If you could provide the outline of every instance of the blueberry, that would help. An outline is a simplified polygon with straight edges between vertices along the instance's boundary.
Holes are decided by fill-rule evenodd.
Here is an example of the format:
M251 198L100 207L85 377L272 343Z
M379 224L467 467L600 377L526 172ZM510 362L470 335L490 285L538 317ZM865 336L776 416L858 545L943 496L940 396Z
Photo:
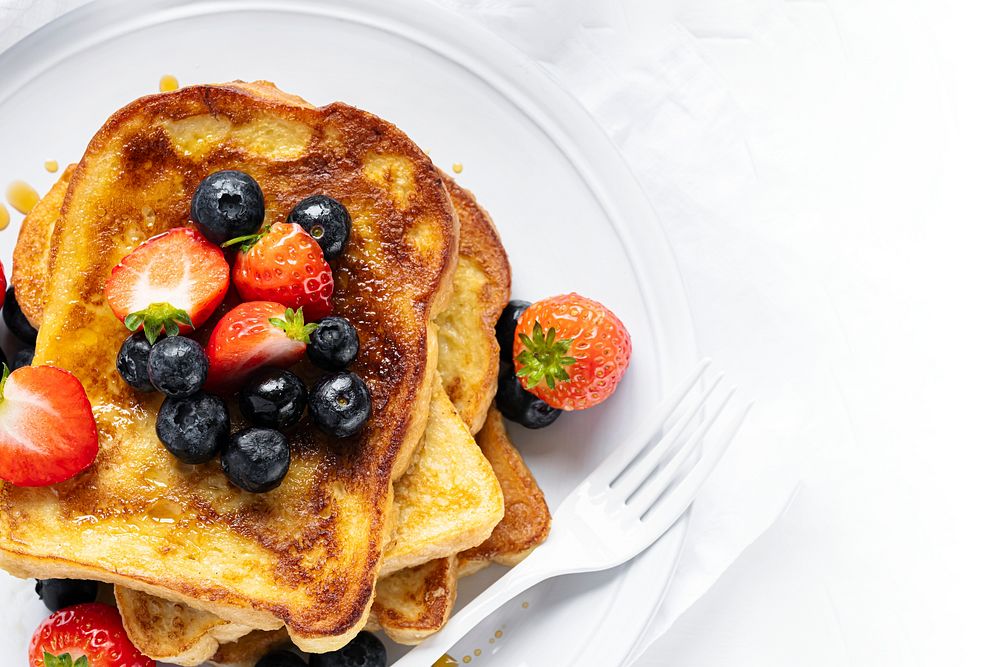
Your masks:
M254 425L275 428L284 428L294 425L302 417L307 401L307 390L305 384L293 372L275 368L265 368L253 375L239 393L239 406L244 417Z
M305 667L305 662L297 655L291 651L283 650L279 650L267 654L256 663L255 667Z
M211 459L221 450L229 435L229 415L225 402L217 396L200 392L188 397L179 398L169 397L162 403L156 421L156 433L167 450L181 461L191 464L204 463Z
M220 244L233 238L254 234L264 221L265 214L264 197L261 188L253 178L244 172L233 170L225 170L211 174L201 181L192 199L191 206L191 217L203 234L212 242Z
M121 346L115 363L119 373L127 384L140 391L149 392L154 390L149 374L148 365L149 356L152 346L147 339L144 332L139 331L133 334L124 340Z
M200 389L207 378L208 366L207 356L199 344L192 339L180 336L171 336L160 340L153 345L149 353L147 366L150 383L158 390L169 397L183 397L192 395Z
M515 373L513 363L501 361L499 370L498 383L498 390L496 396L496 405L498 409L506 418L532 429L542 428L551 424L558 418L562 411L552 407L523 388Z
M9 286L6 292L2 315L3 319L11 333L20 340L25 343L31 345L35 344L38 332L28 321L21 309L16 297L13 286Z
M70 579L46 579L44 580L36 580L35 592L49 610L54 612L69 606L85 603L91 603L96 600L98 593L98 582Z
M273 429L247 428L233 435L223 449L221 461L223 471L232 483L245 490L257 493L269 491L277 487L286 475L290 464L290 452L287 440L281 433Z
M338 651L321 654L312 654L309 659L309 667L385 667L387 663L387 652L381 641L370 632L362 631L349 643Z
M513 349L515 333L519 318L530 305L530 302L519 300L511 300L503 310L495 326L496 337L500 347L500 358L502 362L513 363Z
M339 201L324 195L314 195L302 200L288 216L288 223L298 223L315 239L322 249L326 262L332 262L344 251L351 229L351 218L346 208Z
M371 411L370 393L364 381L352 372L340 372L320 379L312 389L309 396L309 408L315 423L326 433L337 438L345 438L355 434L360 430L369 418Z
M22 367L31 365L33 361L35 352L34 348L23 348L17 352L14 356L10 367L12 371Z
M323 369L334 371L344 369L354 361L358 353L359 345L357 331L346 319L339 317L327 317L320 320L317 327L310 336L310 341L307 347L307 354L313 363Z

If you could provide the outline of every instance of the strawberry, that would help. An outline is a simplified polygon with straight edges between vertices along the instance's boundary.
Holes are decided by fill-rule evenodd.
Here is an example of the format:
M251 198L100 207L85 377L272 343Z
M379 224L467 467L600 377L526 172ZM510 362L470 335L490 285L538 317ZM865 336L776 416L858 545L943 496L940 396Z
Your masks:
M238 305L221 318L210 336L206 350L209 360L209 372L206 386L213 389L227 389L237 385L255 370L263 366L289 367L304 358L310 335L318 325L305 323L302 309L294 310L276 302L254 301Z
M128 638L119 611L112 606L101 603L86 603L68 607L52 614L36 629L29 646L29 667L156 667L153 660L141 654Z
M2 262L0 262L0 308L2 308L5 300L7 282L4 269Z
M517 375L524 388L553 407L564 410L581 410L601 403L613 393L628 366L632 349L630 336L621 321L608 309L599 303L574 293L542 300L529 306L519 318L515 334L513 353Z
M11 373L4 364L0 388L0 478L18 486L46 486L67 480L89 466L95 458L98 450L97 428L89 400L81 383L69 372L51 366L25 366Z
M241 244L233 268L233 281L243 301L273 301L294 309L302 308L306 320L312 322L330 314L332 309L331 300L334 288L331 268L325 260L322 249L314 238L299 225L294 223L275 223L262 229L260 233L233 239L224 245Z
M194 229L175 228L147 240L126 256L112 271L105 288L106 299L117 317L132 331L142 328L152 344L164 330L168 335L176 335L183 329L197 328L210 316L225 296L229 283L229 267L221 250Z

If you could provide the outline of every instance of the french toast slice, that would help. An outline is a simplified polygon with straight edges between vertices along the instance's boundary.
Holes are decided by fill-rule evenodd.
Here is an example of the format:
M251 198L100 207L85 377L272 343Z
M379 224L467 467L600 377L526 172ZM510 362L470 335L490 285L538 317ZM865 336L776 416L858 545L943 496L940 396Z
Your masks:
M392 124L340 103L318 109L262 83L195 87L140 99L114 114L93 139L70 179L51 240L54 259L36 349L36 363L63 367L81 379L94 408L102 447L93 465L72 480L46 489L0 487L0 566L23 577L79 577L122 584L209 611L229 621L264 629L286 627L293 641L304 650L320 652L339 648L365 624L389 527L393 480L403 474L424 430L436 364L436 339L431 320L447 301L457 253L457 227L453 208L438 174L425 155ZM188 202L197 183L210 172L236 167L252 174L264 189L269 221L282 219L305 196L323 191L345 203L354 220L351 243L335 268L334 310L356 324L363 347L354 368L372 389L373 416L359 436L339 443L322 436L307 423L290 434L293 464L282 486L268 494L248 495L228 485L216 462L193 467L178 464L158 443L152 428L160 398L133 393L118 377L113 358L127 333L104 303L103 286L112 267L130 250L150 236L187 223Z
M434 391L426 436L431 442L398 483L412 493L418 489L435 496L447 508L437 516L427 512L421 519L408 513L406 500L397 494L395 502L409 518L385 557L391 563L399 553L412 562L422 563L440 552L453 552L481 543L503 514L503 495L493 472L444 392ZM439 370L460 359L479 382L495 383L495 374L481 372L476 366L497 367L496 351L482 341L495 341L492 320L509 296L509 266L497 235L485 213L470 215L476 200L448 179L449 191L459 212L461 261L480 274L470 281L468 269L454 286L453 295L463 294L462 306L486 317L453 318L469 328L460 338L475 344L472 353L439 359ZM250 628L176 602L118 586L115 592L124 623L134 643L150 657L183 665L198 665L212 655L218 646L250 632ZM420 638L421 627L427 632L438 630L446 615L441 604L429 605L422 615L416 613L412 600L422 590L432 590L431 584L416 586L417 576L401 574L392 586L380 588L373 611L376 625L382 625L391 638L413 642ZM34 295L45 293L47 275L36 255L51 236L59 205L52 200L65 193L67 178L63 176L22 224L18 249L29 248L34 252L18 252L17 284L32 286ZM468 380L460 387L471 400L491 401L491 393L477 388ZM452 582L438 573L446 559L437 559L435 568L416 568L440 582ZM401 582L415 582L415 592L406 597ZM441 318L453 311L452 305L437 317ZM449 561L449 569L454 572L455 562ZM44 309L39 298L39 316Z

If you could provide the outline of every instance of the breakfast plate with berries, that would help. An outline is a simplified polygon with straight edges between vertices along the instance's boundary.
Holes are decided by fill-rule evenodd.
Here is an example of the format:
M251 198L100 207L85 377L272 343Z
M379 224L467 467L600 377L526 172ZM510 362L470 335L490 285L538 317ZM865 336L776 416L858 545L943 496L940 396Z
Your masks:
M589 116L527 57L487 32L434 5L403 3L377 7L361 0L220 0L216 2L99 0L54 21L0 55L0 140L7 156L0 168L1 184L27 183L41 196L57 185L62 168L77 162L111 113L157 90L165 74L177 79L182 89L215 82L266 80L319 106L338 100L388 120L420 148L420 156L474 195L509 264L509 290L489 323L496 349L491 391L506 431L551 508L556 506L696 364L695 347L683 287L660 222L617 151ZM153 402L157 456L194 475L206 475L245 502L289 489L299 472L292 435L306 425L332 442L351 442L378 418L382 387L376 372L395 372L399 359L370 360L375 345L361 309L351 316L337 309L336 296L355 275L343 258L359 261L372 223L362 203L331 190L306 193L279 209L270 187L237 160L194 177L171 206L184 215L155 233L141 232L103 273L93 301L107 327L75 334L91 346L107 345L115 386ZM452 649L449 664L619 664L627 659L662 601L683 543L686 517L649 551L617 571L548 581L507 605ZM5 269L2 347L7 368L0 391L0 477L9 488L51 488L58 503L61 489L96 465L109 466L100 454L106 419L92 414L87 378L32 357L36 345L56 346L49 316L36 331L33 295L15 293L12 260L24 216L8 201L11 224L0 232L0 259ZM85 626L106 631L114 660L95 650L88 666L146 664L125 630L106 585L53 577L19 579L0 571L0 590L9 602L0 612L0 647L14 664L79 666ZM376 666L406 651L383 633L359 634L352 645ZM456 610L504 572L504 565L492 565L459 580ZM441 322L441 346L458 345ZM400 260L399 285L414 279ZM468 418L471 432L482 426L485 414ZM301 664L300 652L273 665ZM56 174L42 168L51 159L60 164ZM456 276L465 271L455 245ZM94 263L108 247L91 247ZM289 145L274 147L279 162ZM310 664L343 664L316 657ZM467 416L454 395L457 416Z

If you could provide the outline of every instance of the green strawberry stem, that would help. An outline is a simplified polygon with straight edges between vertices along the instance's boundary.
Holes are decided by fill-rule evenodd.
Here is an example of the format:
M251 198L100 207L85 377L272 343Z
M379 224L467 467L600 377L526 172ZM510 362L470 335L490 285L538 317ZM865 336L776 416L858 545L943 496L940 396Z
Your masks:
M11 372L9 368L5 362L2 369L2 378L0 378L0 403L3 399L3 394L6 382Z
M241 252L246 252L270 231L270 225L266 225L260 229L260 231L256 233L238 237L228 240L220 246L224 248L239 244Z
M43 653L44 667L88 667L88 659L86 655L81 656L74 662L70 653L64 653L57 656L46 651Z
M553 326L546 332L536 320L530 337L522 333L518 336L525 348L515 357L519 367L517 377L526 378L526 388L531 389L544 380L550 389L554 389L558 381L569 381L570 377L566 369L577 361L574 357L567 355L574 339L556 339L557 331Z
M276 327L282 330L290 339L308 344L310 334L319 326L314 323L305 323L304 316L302 307L296 310L287 307L283 318L270 318L269 322Z
M167 336L175 336L179 334L179 324L193 327L191 319L185 311L174 307L168 303L155 303L142 310L131 313L125 317L124 324L131 331L135 331L142 327L146 337L150 344L154 344L159 336L161 331L165 331Z

